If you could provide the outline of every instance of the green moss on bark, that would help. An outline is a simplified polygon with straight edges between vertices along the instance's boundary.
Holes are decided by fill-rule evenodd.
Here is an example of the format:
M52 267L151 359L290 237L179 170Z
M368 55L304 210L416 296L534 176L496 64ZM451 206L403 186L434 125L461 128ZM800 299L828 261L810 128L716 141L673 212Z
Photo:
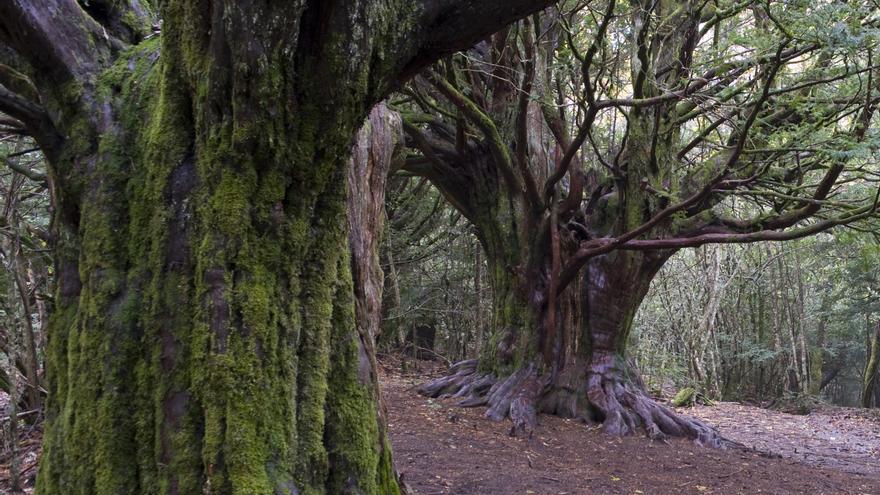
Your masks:
M52 399L38 491L42 494L187 494L398 493L379 407L371 344L356 333L345 229L345 169L350 139L372 100L369 70L382 61L367 57L332 60L310 49L296 59L302 70L295 74L283 46L256 55L237 46L206 46L209 22L196 4L167 3L162 35L125 53L99 79L98 93L109 124L97 133L86 115L70 115L71 129L84 128L69 149L70 169L86 164L90 173L76 184L65 182L63 192L76 201L77 218L65 218L83 286L53 319L50 348ZM340 53L344 39L322 45L330 53Z
M327 485L328 493L354 493L355 486L364 493L398 494L399 490L392 473L390 444L385 439L384 426L377 420L378 386L374 364L371 359L371 347L370 336L351 331L350 323L354 321L353 286L351 282L349 257L345 251L338 261L338 270L344 274L339 279L334 300L331 353L334 364L328 378L328 395L326 408L328 426L326 434L329 446L328 458L333 467L342 467L332 471ZM382 438L382 442L371 441L377 438Z

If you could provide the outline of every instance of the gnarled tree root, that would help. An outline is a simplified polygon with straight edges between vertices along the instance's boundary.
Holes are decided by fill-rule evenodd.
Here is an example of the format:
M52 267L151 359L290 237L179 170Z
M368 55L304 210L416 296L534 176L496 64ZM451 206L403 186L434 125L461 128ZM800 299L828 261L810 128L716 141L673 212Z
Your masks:
M477 360L459 362L451 368L448 375L422 385L417 389L420 394L431 397L454 397L463 399L458 405L465 407L487 406L486 417L495 421L510 418L513 423L511 434L530 434L537 424L537 413L578 418L588 422L601 422L605 433L618 436L633 434L642 428L651 439L663 440L668 437L688 437L701 445L718 448L736 445L722 437L715 429L699 420L681 415L651 398L637 379L626 380L619 371L607 368L573 373L570 369L559 373L552 379L548 376L539 376L534 365L527 366L502 379L490 374L477 372Z
M458 362L452 366L447 375L422 385L417 389L420 394L431 397L468 397L461 405L467 407L481 406L486 404L484 397L487 390L495 384L496 380L494 375L477 373L478 360L474 359ZM467 402L474 399L473 403Z
M469 360L458 363L451 368L448 375L420 386L417 392L430 397L450 397L463 398L459 405L465 407L487 406L486 417L495 421L499 421L509 417L514 424L510 434L525 433L530 434L537 424L537 409L538 397L546 386L538 377L536 369L533 365L521 369L502 380L498 380L493 374L478 373L476 360Z
M619 436L635 433L641 427L651 439L663 440L667 437L680 437L691 438L701 445L718 448L732 446L733 443L721 437L717 430L697 419L680 415L673 410L653 400L640 385L623 380L615 373L590 373L587 382L587 395L590 403L603 425L603 430L607 433Z

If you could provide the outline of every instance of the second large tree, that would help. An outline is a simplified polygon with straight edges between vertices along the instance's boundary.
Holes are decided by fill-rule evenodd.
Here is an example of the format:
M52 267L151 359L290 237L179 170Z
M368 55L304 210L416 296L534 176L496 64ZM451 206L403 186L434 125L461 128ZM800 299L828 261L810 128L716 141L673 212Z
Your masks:
M458 364L449 376L421 387L424 394L464 396L466 405L487 405L490 418L512 418L516 428L531 429L538 411L602 422L609 433L625 434L642 427L652 436L679 435L714 444L721 442L712 429L679 415L649 399L625 352L634 317L654 275L677 249L709 243L793 239L875 216L877 205L871 182L872 121L878 93L871 52L870 5L810 9L805 5L770 5L747 2L639 2L621 3L575 3L504 31L461 57L448 59L411 85L402 108L409 145L414 151L405 168L428 178L475 226L487 257L494 294L494 336L479 360Z

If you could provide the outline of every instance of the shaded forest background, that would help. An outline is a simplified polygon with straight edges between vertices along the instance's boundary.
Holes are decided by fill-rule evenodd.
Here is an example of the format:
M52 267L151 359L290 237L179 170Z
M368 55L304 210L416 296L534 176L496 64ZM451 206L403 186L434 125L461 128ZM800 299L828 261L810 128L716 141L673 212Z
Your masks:
M766 401L800 393L811 394L838 405L857 406L872 337L880 310L880 270L876 262L880 249L875 233L850 229L783 244L769 243L741 246L709 246L678 252L659 273L636 319L632 355L652 388L669 393L685 386L696 386L709 398L720 400ZM398 174L389 178L379 256L384 284L379 352L399 352L452 363L477 356L489 329L492 303L485 261L472 228L425 179ZM49 198L40 154L26 138L7 135L2 144L7 167L0 174L2 201L2 314L6 326L0 336L3 365L0 384L7 391L11 376L21 386L42 373L43 326L51 300L52 262L45 238L49 219Z
M768 404L806 394L841 406L859 406L871 341L876 329L879 299L877 259L880 248L873 233L849 230L783 244L765 243L741 246L715 245L683 251L674 256L658 274L636 319L632 340L633 357L653 392L669 396L686 387L695 387L709 399ZM385 285L380 351L389 352L402 349L420 356L451 362L477 357L486 333L492 296L478 242L464 219L446 205L424 180L397 177L388 193L389 221L381 251Z

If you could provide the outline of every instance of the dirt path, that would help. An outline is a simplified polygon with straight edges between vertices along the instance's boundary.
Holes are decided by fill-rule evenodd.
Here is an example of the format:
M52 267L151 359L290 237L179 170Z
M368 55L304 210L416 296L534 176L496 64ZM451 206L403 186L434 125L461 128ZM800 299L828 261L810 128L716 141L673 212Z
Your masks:
M836 407L826 407L807 415L794 415L733 403L719 403L714 407L698 406L688 410L689 414L703 419L717 427L725 437L762 451L775 453L785 458L795 459L810 465L833 468L846 472L873 476L880 480L880 410L865 410Z
M483 418L481 410L456 408L454 400L430 400L417 395L410 389L424 378L414 375L404 376L386 369L382 378L383 391L389 408L390 433L398 468L407 483L420 495L458 494L462 495L525 494L662 494L880 494L880 477L875 472L878 440L858 437L863 444L871 444L875 457L846 457L846 465L806 464L801 457L781 458L754 451L704 449L688 441L676 440L667 444L652 442L642 437L610 438L592 427L571 420L542 416L538 428L531 438L513 438L508 435L509 423L494 423ZM755 445L763 451L776 436L766 434L770 427L783 439L787 433L771 423L751 419L742 424L761 425L742 429L769 443ZM712 414L698 409L699 415L720 424L723 432L729 435L735 430L737 410L730 408L728 417L717 412L729 410L724 406ZM791 437L783 454L799 449L800 437ZM791 426L809 436L809 424L795 424ZM737 438L748 445L748 436ZM865 468L845 470L855 465Z

